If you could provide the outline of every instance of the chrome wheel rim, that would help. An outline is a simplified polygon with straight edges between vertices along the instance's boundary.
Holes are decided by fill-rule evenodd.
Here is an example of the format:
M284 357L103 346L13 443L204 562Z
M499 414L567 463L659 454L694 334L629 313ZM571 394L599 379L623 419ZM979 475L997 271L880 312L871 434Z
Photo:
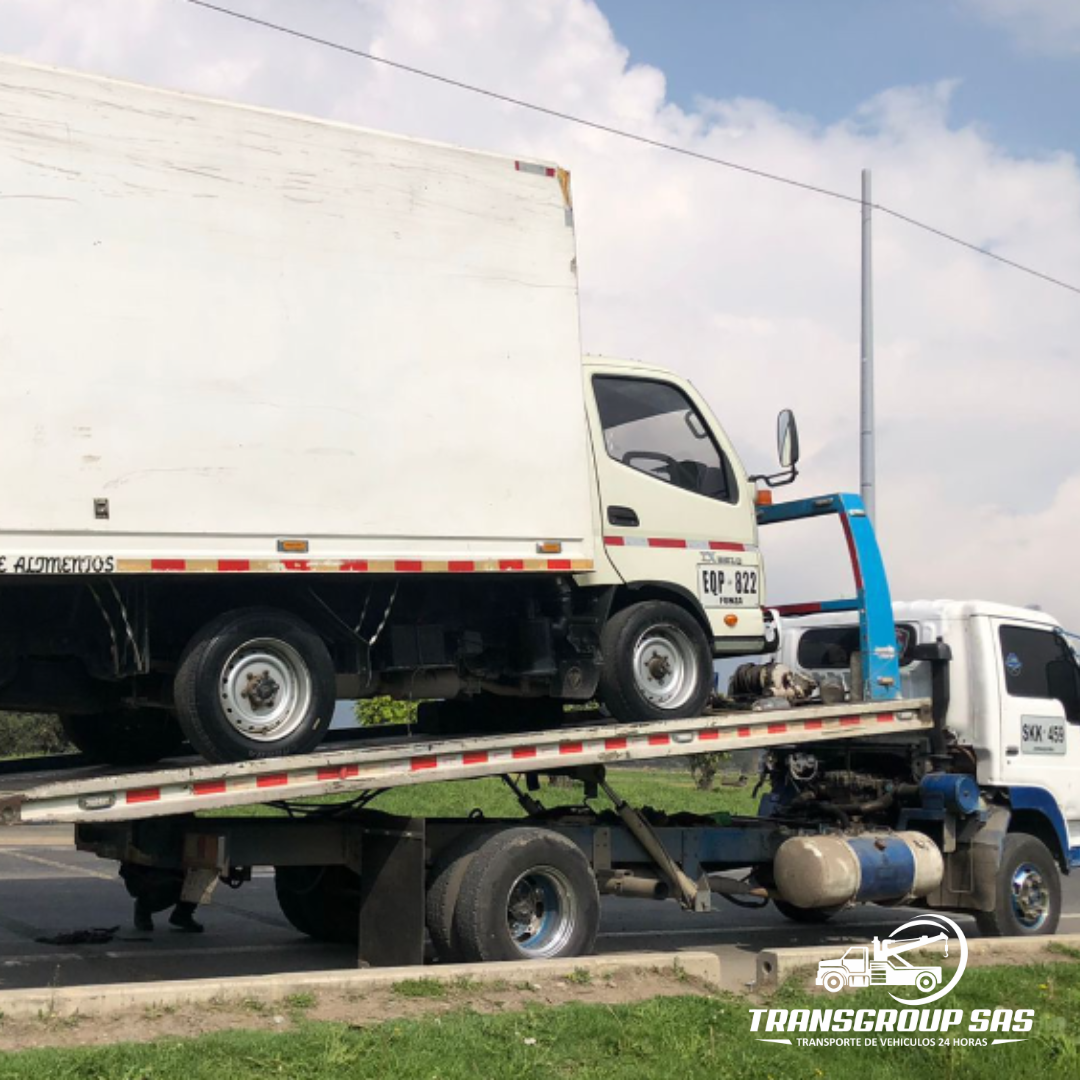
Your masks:
M660 624L650 628L641 635L635 645L632 660L633 679L637 690L644 699L657 708L667 710L678 710L691 699L698 684L699 664L697 655L689 636L679 627L672 624Z
M532 869L518 877L510 887L506 905L508 930L515 947L523 956L531 958L551 958L560 955L573 935L578 919L577 904L569 881L562 872L552 867L545 866Z
M1038 930L1048 919L1050 912L1050 895L1043 876L1037 867L1030 863L1022 863L1014 872L1011 883L1011 893L1013 910L1017 920L1026 930Z
M307 665L297 650L279 639L259 638L246 643L231 654L223 668L220 684L220 701L226 719L232 728L248 739L264 743L282 741L301 727L310 710L313 694L313 680Z

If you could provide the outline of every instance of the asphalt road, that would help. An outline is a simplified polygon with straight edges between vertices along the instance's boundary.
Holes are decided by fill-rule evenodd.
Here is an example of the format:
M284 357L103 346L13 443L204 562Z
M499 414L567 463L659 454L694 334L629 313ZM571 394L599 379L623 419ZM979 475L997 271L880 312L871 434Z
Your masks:
M113 864L73 850L66 830L21 828L0 833L0 990L168 979L202 978L355 967L356 957L349 947L315 943L295 931L279 913L270 871L258 872L252 882L235 891L219 886L213 904L200 910L206 933L194 936L171 930L161 915L154 934L136 932L131 925L132 906ZM765 948L847 942L890 933L902 920L901 913L874 907L858 908L840 915L826 927L803 927L788 922L771 906L758 910L739 909L717 898L718 910L704 914L685 913L674 903L605 898L598 947L599 953L709 949L721 955L725 984L734 989L753 979L755 953ZM47 945L35 940L71 930L120 927L110 942L98 945ZM1065 909L1060 930L1080 933L1080 875L1065 879ZM971 919L958 919L965 930L977 934Z

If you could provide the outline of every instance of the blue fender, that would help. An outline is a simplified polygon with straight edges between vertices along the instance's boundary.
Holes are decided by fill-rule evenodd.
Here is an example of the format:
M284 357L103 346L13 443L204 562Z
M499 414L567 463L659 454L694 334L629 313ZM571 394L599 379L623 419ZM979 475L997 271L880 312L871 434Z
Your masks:
M1031 786L1015 786L1007 789L1011 806L1014 811L1021 810L1032 811L1043 816L1055 833L1069 869L1080 867L1080 847L1070 848L1068 831L1064 817L1053 795L1047 789Z

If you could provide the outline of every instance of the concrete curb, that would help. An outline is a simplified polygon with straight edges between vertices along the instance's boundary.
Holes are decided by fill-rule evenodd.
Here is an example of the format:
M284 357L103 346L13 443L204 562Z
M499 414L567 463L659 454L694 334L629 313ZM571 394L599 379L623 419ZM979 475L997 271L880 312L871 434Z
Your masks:
M838 958L848 944L827 946L797 947L762 951L757 956L756 989L774 988L800 968L815 969L820 960ZM1019 954L1027 957L1040 958L1052 944L1080 949L1080 934L1063 934L1051 936L1027 937L977 938L967 940L969 957L993 956L997 951L1006 954L1011 961Z
M583 968L595 976L640 971L677 971L717 987L720 982L720 959L715 953L687 951L605 955L560 960L480 963L296 973L247 977L8 991L0 992L0 1015L9 1018L90 1015L212 1001L249 1000L273 1002L301 992L336 990L365 991L389 987L406 980L427 979L448 982L466 978L479 983L503 979L518 983L564 977Z

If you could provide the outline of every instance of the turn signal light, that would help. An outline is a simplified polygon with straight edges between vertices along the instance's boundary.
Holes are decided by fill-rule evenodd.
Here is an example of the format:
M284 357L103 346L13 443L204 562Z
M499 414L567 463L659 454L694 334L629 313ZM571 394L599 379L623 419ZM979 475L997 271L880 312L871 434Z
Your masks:
M773 494L771 490L765 489L755 491L755 505L760 506L769 506L773 505Z
M291 539L280 539L277 544L278 551L284 553L301 554L308 553L309 549L309 543L307 540Z
M545 541L537 543L537 550L539 554L560 554L562 551L562 543L555 541Z
M735 627L738 623L738 616L734 614L727 614L724 618L725 625L729 627Z

